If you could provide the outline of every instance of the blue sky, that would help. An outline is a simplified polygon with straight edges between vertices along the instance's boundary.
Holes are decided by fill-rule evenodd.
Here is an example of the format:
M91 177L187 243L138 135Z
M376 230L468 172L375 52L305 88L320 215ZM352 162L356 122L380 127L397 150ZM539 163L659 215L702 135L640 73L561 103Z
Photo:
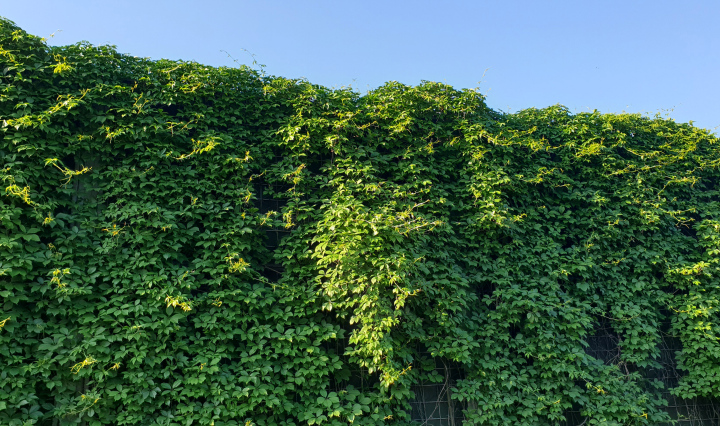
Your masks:
M149 0L0 0L0 14L33 34L45 37L55 33L49 44L64 45L86 40L94 44L114 44L121 52L143 57L192 60L214 66L236 66L224 51L240 62L251 66L254 57L270 74L293 78L304 77L314 83L332 87L350 86L362 93L393 80L414 86L424 80L441 81L461 89L478 87L492 109L512 112L527 108L563 104L572 111L633 112L664 116L720 132L720 0L623 0L545 0L341 1Z

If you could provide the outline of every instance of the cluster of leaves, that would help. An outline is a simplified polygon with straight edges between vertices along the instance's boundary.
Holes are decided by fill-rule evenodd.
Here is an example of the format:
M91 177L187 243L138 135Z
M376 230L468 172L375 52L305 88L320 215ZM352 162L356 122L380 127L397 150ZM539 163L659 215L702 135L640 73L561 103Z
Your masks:
M570 114L563 106L502 115L487 108L480 93L430 82L413 88L392 82L361 97L350 89L332 90L302 81L273 77L249 68L213 68L187 62L139 59L85 43L53 48L5 20L0 20L0 161L4 192L0 202L0 423L14 425L45 423L103 425L406 424L414 383L437 380L433 359L461 364L465 375L453 391L469 424L560 424L575 410L590 424L655 424L668 420L660 382L653 380L662 339L672 336L682 343L677 366L685 374L671 391L680 397L720 396L720 227L718 139L704 130L662 119L634 115ZM600 324L610 323L620 342L620 358L609 363L591 356L585 349ZM264 190L283 200L278 211L259 210L257 202ZM277 249L265 241L268 229L288 231Z

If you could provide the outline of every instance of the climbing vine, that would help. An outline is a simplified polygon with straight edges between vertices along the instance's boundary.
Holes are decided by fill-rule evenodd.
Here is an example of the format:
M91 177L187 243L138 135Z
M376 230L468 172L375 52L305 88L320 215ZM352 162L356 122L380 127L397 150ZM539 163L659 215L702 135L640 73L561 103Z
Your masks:
M560 106L504 114L488 109L480 93L429 82L413 87L391 82L365 95L267 75L251 68L213 68L190 62L141 59L117 53L112 47L85 44L54 47L0 19L0 177L0 424L136 425L407 424L415 383L442 380L434 370L437 359L460 365L465 376L455 383L451 396L463 406L466 424L563 424L572 410L590 424L657 424L668 421L666 392L681 398L720 397L720 228L718 139L707 131L665 119L628 114L572 113ZM619 358L609 361L592 356L586 347L600 325L608 323L619 341ZM682 346L676 357L679 381L669 384L657 379L661 341L676 338Z

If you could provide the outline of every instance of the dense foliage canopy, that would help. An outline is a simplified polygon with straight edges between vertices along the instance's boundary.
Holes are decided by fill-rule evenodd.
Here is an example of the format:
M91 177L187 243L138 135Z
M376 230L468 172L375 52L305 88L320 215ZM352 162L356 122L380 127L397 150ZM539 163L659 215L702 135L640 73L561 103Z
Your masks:
M465 373L452 390L469 424L562 424L570 410L580 412L588 424L655 424L668 420L658 374L659 342L670 337L681 342L676 364L683 377L668 390L680 398L720 396L720 180L718 139L704 130L658 117L592 113L572 114L561 106L503 114L490 110L479 93L428 82L414 88L393 82L364 95L271 76L250 68L213 68L190 62L143 59L117 53L113 47L79 44L54 48L5 20L0 20L0 178L0 424L175 425L404 424L414 382L439 380L434 369L437 359L457 364ZM590 356L587 345L600 323L609 323L618 337L621 356L611 362ZM262 198L277 200L274 208L260 207ZM279 244L267 237L286 235Z

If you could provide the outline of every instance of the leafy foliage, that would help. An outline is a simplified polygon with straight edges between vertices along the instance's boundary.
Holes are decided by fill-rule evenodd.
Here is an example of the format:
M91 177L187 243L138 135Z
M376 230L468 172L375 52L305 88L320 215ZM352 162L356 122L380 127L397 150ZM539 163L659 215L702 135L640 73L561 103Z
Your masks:
M507 115L488 110L480 93L428 82L414 88L392 82L366 95L270 76L249 68L212 68L189 62L139 59L85 43L53 48L6 20L0 21L0 157L4 194L0 201L0 423L118 425L404 424L414 382L435 378L422 353L461 364L466 374L452 394L465 405L468 424L558 424L570 409L580 411L590 424L656 424L669 419L652 372L658 368L658 343L666 334L680 338L679 368L686 374L672 392L682 397L720 396L719 175L718 139L703 130L660 118L592 113L574 115L559 106ZM609 365L585 352L588 340L602 321L610 321L621 342L621 360ZM283 206L275 212L258 209L261 191L273 191ZM288 232L277 249L266 243L267 229ZM277 263L284 269L277 280L269 269ZM360 370L371 380L356 384Z

